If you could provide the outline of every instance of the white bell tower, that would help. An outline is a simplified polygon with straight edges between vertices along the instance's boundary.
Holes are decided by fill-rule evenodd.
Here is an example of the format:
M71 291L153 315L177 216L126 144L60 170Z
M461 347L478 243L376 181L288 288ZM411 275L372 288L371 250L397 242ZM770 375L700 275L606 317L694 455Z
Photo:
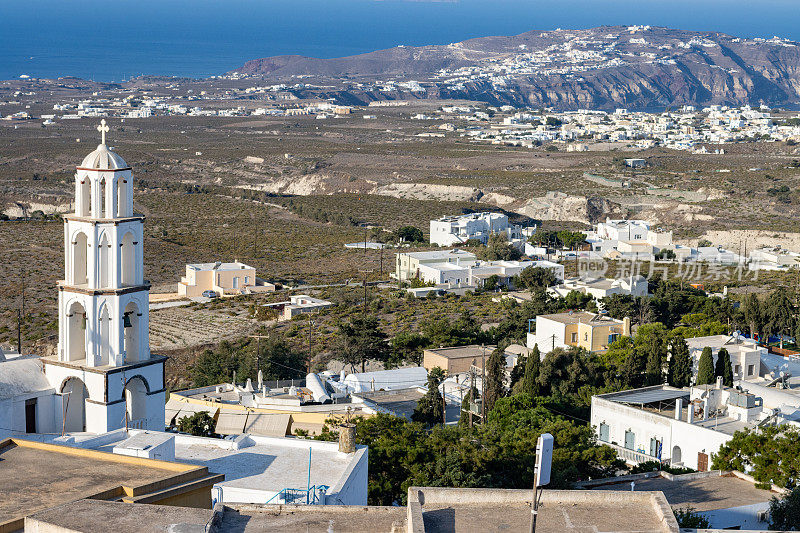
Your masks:
M143 278L143 216L133 213L133 177L131 169L120 156L108 148L105 138L109 128L103 119L97 129L101 134L101 144L83 160L75 175L75 212L64 216L65 238L65 279L59 283L59 339L56 357L43 359L46 374L58 392L70 396L65 401L64 425L72 431L104 432L123 427L164 430L164 357L150 355L149 346L149 283Z

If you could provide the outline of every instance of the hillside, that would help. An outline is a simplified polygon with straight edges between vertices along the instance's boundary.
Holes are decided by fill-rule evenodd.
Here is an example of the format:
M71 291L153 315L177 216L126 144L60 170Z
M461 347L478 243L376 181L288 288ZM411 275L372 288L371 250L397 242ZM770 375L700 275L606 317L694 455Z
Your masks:
M800 103L800 49L797 42L780 39L746 39L713 32L694 32L646 26L626 27L617 26L577 30L533 31L514 36L476 38L457 43L416 47L401 46L343 58L321 59L299 56L280 56L249 61L228 75L282 79L297 75L344 79L342 90L333 96L352 103L397 98L460 98L523 106L551 106L558 109L623 107L642 109L689 104L700 105L720 104L733 105L767 103L771 105L791 105ZM420 84L404 96L391 82L407 81L412 78Z

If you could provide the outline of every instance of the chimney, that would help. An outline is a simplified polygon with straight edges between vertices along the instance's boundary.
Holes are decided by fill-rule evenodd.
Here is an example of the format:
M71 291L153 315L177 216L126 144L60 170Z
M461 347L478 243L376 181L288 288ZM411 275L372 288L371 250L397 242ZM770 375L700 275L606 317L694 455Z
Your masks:
M723 378L722 376L718 376L716 379L716 388L718 389L722 389L723 387Z
M694 405L690 402L687 407L687 421L689 424L693 424L694 420Z
M681 414L683 403L683 402L682 398L678 398L677 400L676 398L675 409L675 417L676 421L681 419Z
M356 452L355 435L355 424L349 423L344 423L339 426L339 452L350 454Z
M703 419L704 421L708 419L708 418L709 401L707 397L705 400L704 398L703 409Z
M626 336L630 336L631 334L631 321L630 317L624 317L623 320L623 335Z

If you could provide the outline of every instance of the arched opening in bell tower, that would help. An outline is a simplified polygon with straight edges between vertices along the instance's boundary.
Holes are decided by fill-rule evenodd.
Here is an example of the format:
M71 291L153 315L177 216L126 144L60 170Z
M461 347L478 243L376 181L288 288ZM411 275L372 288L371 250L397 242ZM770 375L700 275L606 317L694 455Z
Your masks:
M88 237L84 232L78 232L72 242L72 284L77 285L84 285L88 283L87 272L88 274Z
M103 233L98 250L99 268L99 288L109 288L111 285L111 247L107 233Z
M147 412L146 404L147 394L147 386L142 377L138 376L134 376L125 384L125 395L126 409L128 421L128 427L133 427L139 429L145 429Z
M84 176L81 181L78 182L78 196L76 199L76 214L79 216L88 217L90 214L90 190L91 184L88 177Z
M133 241L133 233L129 232L123 238L121 245L120 255L121 267L121 285L131 285L135 284L135 272L136 266L134 242Z
M63 404L64 428L65 432L81 432L86 431L86 424L85 401L88 397L88 390L81 379L73 377L66 380L63 384L60 393L64 395Z
M111 329L111 320L107 305L104 305L99 316L99 337L97 341L98 343L98 366L104 366L110 364L111 348L111 341L110 337Z
M120 177L117 181L117 217L126 217L132 215L132 210L129 205L130 200L127 179Z
M101 178L98 189L100 209L99 216L98 218L110 218L110 214L108 212L108 206L106 205L107 195L107 182L105 178Z
M124 343L125 357L125 363L131 363L136 362L140 360L140 312L136 302L130 302L125 308L123 316Z
M78 302L73 302L69 308L66 315L67 327L67 337L66 342L67 346L66 359L68 361L86 360L87 330L87 318L85 308Z

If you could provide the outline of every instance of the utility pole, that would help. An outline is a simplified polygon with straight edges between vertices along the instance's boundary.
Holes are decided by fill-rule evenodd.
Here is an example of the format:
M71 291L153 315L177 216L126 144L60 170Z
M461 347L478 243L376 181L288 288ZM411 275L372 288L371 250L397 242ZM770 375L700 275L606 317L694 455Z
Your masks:
M17 339L17 350L20 355L22 355L21 334L21 312L22 311L18 310L18 328L17 334L18 332Z
M475 361L473 357L472 365L470 367L470 390L469 395L470 399L469 412L469 424L470 430L473 426L473 413L472 406L476 400L472 394L473 390L478 391L474 383L475 377L475 373L474 371Z
M248 338L255 338L257 342L256 347L256 372L260 371L260 339L265 338L269 338L269 335L249 335Z
M364 287L364 298L363 313L366 318L367 312L367 299L368 295L367 290L368 286L367 285L368 274L374 272L374 270L360 270L359 272L364 274L363 289Z
M485 410L485 386L486 382L485 375L485 345L482 345L482 382L481 405L481 423L484 424L486 415Z

